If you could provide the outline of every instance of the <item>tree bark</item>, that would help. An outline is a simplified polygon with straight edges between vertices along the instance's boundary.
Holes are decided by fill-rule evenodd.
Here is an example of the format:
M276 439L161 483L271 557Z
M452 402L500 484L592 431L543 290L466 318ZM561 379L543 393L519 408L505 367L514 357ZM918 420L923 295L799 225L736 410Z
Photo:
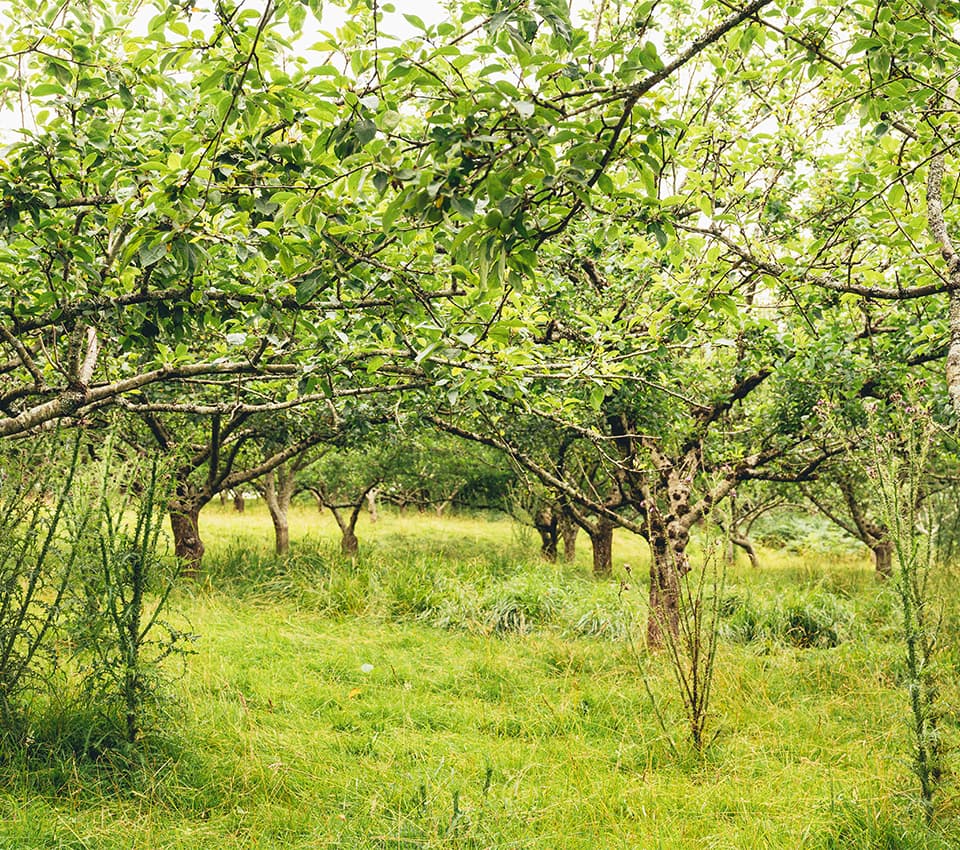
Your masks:
M874 543L871 547L874 558L877 576L880 580L887 580L893 575L893 552L894 548L893 543L890 539L884 538Z
M198 576L205 548L200 536L198 524L201 505L194 502L174 502L168 507L175 549L175 555L182 565L181 573L184 577L193 579Z
M747 536L734 534L730 538L730 542L731 546L735 545L743 549L746 553L749 559L752 568L757 568L759 565L758 558L754 546Z
M289 551L289 533L288 514L295 483L294 472L281 466L271 471L264 478L261 490L270 513L275 533L275 551L277 555L286 555Z
M376 523L379 517L378 514L377 498L378 492L376 489L371 489L366 495L367 508L371 523Z
M352 558L357 555L359 550L359 544L355 529L362 507L366 500L367 493L363 492L359 497L357 502L352 505L341 506L327 505L334 517L341 531L341 554ZM350 514L346 517L340 510L350 507Z
M960 414L960 288L960 260L948 230L943 208L943 182L945 171L945 156L942 150L930 158L927 181L927 212L928 228L932 237L939 246L941 255L946 263L951 287L948 306L949 343L945 367L948 393L955 413ZM955 83L951 88L955 91Z
M277 555L282 556L288 554L289 550L289 527L287 517L285 513L281 515L272 516L275 535L275 551Z
M358 554L359 546L358 539L353 529L348 527L342 530L341 547L341 553L346 556L353 557Z
M680 605L681 579L690 570L686 550L689 540L689 533L685 525L672 514L665 517L654 508L647 514L648 542L651 551L650 574L649 607L647 638L648 648L660 649L665 643L664 631L668 630L672 639L678 638ZM674 507L686 515L689 511L683 500L674 498Z
M552 508L544 508L536 512L534 523L541 539L541 557L551 563L556 563L558 552L558 523L556 515Z
M566 564L574 563L576 558L576 544L579 528L575 521L568 511L562 509L559 524L559 529L563 544L563 559Z
M555 534L551 534L549 531L538 528L541 538L541 545L540 554L542 558L548 562L553 563L557 561L558 554L557 539Z
M242 492L236 489L233 494L233 502L234 510L239 513L244 513L245 509L245 499Z
M533 524L540 536L540 557L554 565L557 560L557 518L552 508L542 508L533 516Z
M609 578L612 574L612 549L614 526L612 522L604 517L598 517L592 530L589 534L592 548L593 564L593 574L595 578Z
M669 546L651 545L649 608L647 631L647 644L650 649L660 649L665 643L664 630L669 631L673 638L678 637L679 625L680 587L680 575Z

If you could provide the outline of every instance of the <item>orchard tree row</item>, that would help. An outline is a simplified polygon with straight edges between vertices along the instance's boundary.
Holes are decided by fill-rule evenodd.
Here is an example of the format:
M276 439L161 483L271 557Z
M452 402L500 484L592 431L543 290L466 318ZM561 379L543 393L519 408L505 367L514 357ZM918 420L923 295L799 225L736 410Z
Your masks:
M286 509L299 476L336 515L350 552L358 507L398 455L424 427L497 451L534 486L526 509L550 556L575 527L590 536L598 573L609 572L611 530L622 527L647 539L651 553L649 641L674 626L692 528L711 518L744 544L743 525L779 487L811 502L873 549L881 574L891 570L891 544L856 456L865 433L885 432L911 406L949 430L960 409L960 256L955 249L959 43L950 5L906 0L597 3L581 22L562 0L458 2L439 23L406 14L405 36L391 34L397 11L388 3L354 2L332 28L315 0L200 5L22 0L0 44L0 111L11 129L0 153L0 436L27 439L56 423L117 429L131 453L165 457L175 480L168 508L178 556L195 572L202 558L198 511L218 493L251 485L264 491L284 548ZM459 450L428 439L421 479L451 477ZM317 461L333 445L368 461L353 479L342 452ZM949 453L936 456L937 481L949 479Z

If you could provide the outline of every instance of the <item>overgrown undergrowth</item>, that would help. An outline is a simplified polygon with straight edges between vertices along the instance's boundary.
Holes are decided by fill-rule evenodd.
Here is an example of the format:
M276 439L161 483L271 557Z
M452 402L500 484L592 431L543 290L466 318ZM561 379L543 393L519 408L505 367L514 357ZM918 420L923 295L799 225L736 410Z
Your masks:
M228 513L206 516L210 551L206 584L182 589L175 602L202 637L165 712L165 732L133 754L83 741L75 706L35 734L35 752L0 768L6 790L0 797L0 847L171 848L504 848L949 848L960 842L955 797L945 794L935 827L927 828L909 803L913 785L904 756L907 731L900 688L904 673L894 640L896 621L889 590L877 585L866 562L765 554L762 570L733 567L721 602L723 637L718 655L712 723L720 734L702 757L672 753L650 709L625 636L643 618L643 582L622 589L622 560L629 559L634 577L643 574L643 553L632 542L618 540L616 579L598 583L589 576L585 550L575 565L543 565L520 547L506 524L464 519L388 518L361 538L366 547L356 562L341 560L325 526L298 540L286 562L268 556L255 509L239 524ZM650 685L671 722L684 722L663 659L650 660ZM403 533L419 526L416 541Z

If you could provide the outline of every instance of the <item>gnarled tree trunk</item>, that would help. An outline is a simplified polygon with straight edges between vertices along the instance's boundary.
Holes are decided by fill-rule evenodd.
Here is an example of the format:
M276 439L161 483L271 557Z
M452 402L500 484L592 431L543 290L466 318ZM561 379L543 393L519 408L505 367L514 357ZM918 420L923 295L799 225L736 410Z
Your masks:
M599 516L588 533L591 541L592 550L593 574L595 578L607 578L612 575L612 549L614 524L604 516Z
M885 537L875 542L871 545L871 550L873 554L876 571L878 578L885 580L889 579L893 573L893 556L894 546L892 541L889 538Z
M558 519L555 510L551 507L539 509L534 517L534 525L541 538L541 557L552 563L556 562L558 551Z
M664 632L668 631L674 637L678 635L680 596L680 576L674 561L669 555L669 549L656 550L651 546L649 609L647 629L647 645L653 649L662 647L665 641Z
M199 532L199 516L201 505L194 501L175 501L168 506L176 556L182 565L181 574L188 578L197 578L205 549Z
M575 562L576 556L576 544L579 528L570 512L568 510L561 508L559 522L559 531L563 544L563 558L564 562L569 564Z
M736 546L743 549L746 553L749 559L752 568L757 568L759 564L755 548L749 538L744 535L735 534L730 536L730 542L731 546Z
M353 528L346 528L342 530L341 545L341 553L346 556L352 557L358 555L359 546L358 539Z
M239 513L244 513L245 509L245 498L241 490L235 490L233 493L233 502L234 510Z
M690 570L686 549L689 539L689 530L675 514L685 515L689 513L680 493L678 498L672 494L671 503L676 513L664 517L656 508L650 509L647 516L648 540L651 551L649 605L647 639L648 647L655 649L664 646L666 630L674 639L678 636L680 607L681 579Z

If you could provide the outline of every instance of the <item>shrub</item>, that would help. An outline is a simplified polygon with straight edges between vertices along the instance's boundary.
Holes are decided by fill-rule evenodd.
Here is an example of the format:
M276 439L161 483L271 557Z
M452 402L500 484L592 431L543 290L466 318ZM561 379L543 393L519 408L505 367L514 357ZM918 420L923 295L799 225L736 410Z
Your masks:
M574 635L589 637L595 637L618 641L625 640L630 636L630 622L628 617L622 609L612 610L601 605L596 605L579 615L571 625L570 630Z
M522 634L527 633L533 626L546 624L554 620L559 612L562 600L562 594L559 589L545 585L537 576L520 575L490 589L480 603L480 614L483 624L491 631L504 633L511 632Z
M104 723L116 722L127 744L134 745L141 736L148 708L154 705L160 692L159 664L173 654L184 654L193 636L167 619L166 603L179 571L177 561L166 551L161 539L162 518L167 501L157 462L146 471L134 466L123 467L107 453L95 494L77 494L79 503L87 495L86 512L97 519L89 524L88 544L79 560L68 627L83 677L83 688L89 704L101 713Z
M849 603L821 589L788 591L766 604L761 604L749 596L727 596L721 603L721 614L728 619L723 625L722 633L728 639L741 644L768 640L801 648L829 648L837 646L849 638L853 621L853 613Z
M849 554L857 554L862 551L862 544L822 516L788 512L772 512L759 519L754 527L753 536L766 547L773 549L780 549L793 553Z

